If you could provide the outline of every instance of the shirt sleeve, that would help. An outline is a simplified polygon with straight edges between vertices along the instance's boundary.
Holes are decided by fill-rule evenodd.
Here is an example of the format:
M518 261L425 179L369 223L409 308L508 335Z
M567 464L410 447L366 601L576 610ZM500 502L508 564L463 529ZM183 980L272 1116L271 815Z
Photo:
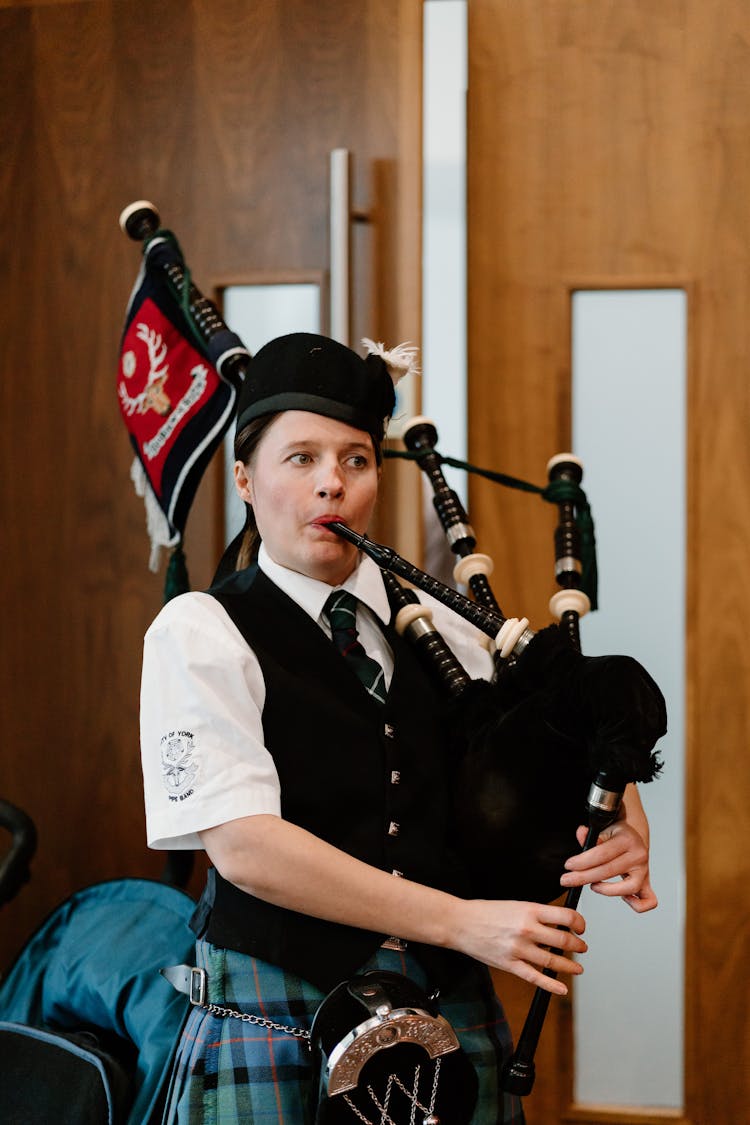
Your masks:
M258 660L220 604L208 594L188 593L169 601L145 636L141 690L141 746L148 846L157 849L185 849L202 848L197 832L244 816L265 813L280 815L280 786L273 759L265 747L262 720L266 689Z
M420 591L418 595L420 601L432 610L434 626L441 634L469 676L474 679L492 680L495 672L494 660L488 648L489 638L472 624L426 593Z

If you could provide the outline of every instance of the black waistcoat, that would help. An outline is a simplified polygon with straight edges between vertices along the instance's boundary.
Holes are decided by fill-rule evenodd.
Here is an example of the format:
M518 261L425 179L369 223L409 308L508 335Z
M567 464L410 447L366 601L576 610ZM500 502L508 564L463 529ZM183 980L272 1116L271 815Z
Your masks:
M282 816L368 864L444 890L460 890L457 868L446 842L447 773L441 732L439 699L409 646L389 626L383 630L394 654L394 671L386 705L373 701L339 652L315 622L254 565L211 590L256 653L265 679L266 697L262 718L266 745L274 759L280 780ZM278 907L240 891L216 872L214 898L204 937L213 944L247 953L285 968L327 990L358 970L387 936L328 922ZM447 952L421 946L412 948L438 979L446 968Z

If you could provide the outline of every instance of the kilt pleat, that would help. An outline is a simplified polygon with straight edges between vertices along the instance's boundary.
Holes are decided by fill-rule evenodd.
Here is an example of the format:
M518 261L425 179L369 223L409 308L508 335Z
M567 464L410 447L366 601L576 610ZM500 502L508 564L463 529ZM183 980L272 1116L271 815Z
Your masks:
M166 1101L163 1125L310 1125L314 1116L311 1063L307 1042L278 1030L267 1029L229 1017L218 1017L197 1006L191 1010L179 1044ZM500 1082L501 1066L512 1050L509 1030L488 973L480 966L472 966L470 979L463 978L442 993L439 1008L452 1025L479 1078L479 1097L471 1125L524 1125L520 1099L501 1093ZM301 978L260 960L198 941L196 945L196 964L207 970L209 1002L247 1012L280 1024L308 1029L325 994ZM430 989L419 962L408 952L380 949L363 969L376 968L407 974L420 988Z

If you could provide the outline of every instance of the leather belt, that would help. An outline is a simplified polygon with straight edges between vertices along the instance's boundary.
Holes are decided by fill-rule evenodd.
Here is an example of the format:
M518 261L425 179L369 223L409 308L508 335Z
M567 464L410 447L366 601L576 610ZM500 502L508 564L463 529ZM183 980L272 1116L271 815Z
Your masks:
M176 990L188 996L191 1003L196 1006L204 1006L206 1002L207 982L207 975L205 970L183 964L161 968L159 972Z
M177 991L188 996L191 1004L195 1006L205 1006L207 998L207 974L204 969L182 964L160 968L159 972ZM401 952L406 951L408 944L406 940L394 936L387 939L382 943L381 948Z

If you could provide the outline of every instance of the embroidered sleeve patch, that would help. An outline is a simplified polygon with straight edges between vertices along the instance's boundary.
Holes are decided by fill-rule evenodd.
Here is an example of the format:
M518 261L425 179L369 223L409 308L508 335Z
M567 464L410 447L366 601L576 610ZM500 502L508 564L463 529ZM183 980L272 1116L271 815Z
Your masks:
M194 785L198 772L198 765L195 759L196 749L192 732L181 730L167 732L161 739L160 750L163 783L170 801L184 801L195 792Z

